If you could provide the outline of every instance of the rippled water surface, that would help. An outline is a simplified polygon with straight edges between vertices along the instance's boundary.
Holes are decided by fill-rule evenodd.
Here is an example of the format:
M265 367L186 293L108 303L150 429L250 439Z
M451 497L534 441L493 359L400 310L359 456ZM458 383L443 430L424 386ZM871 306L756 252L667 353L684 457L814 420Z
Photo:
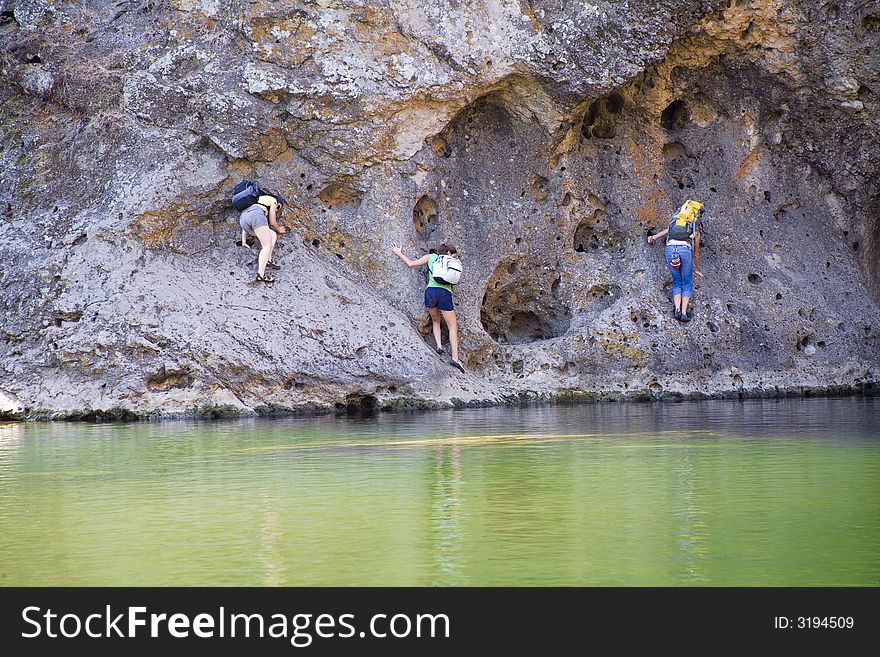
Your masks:
M608 404L561 408L485 409L371 417L109 425L57 424L0 424L0 585L880 585L880 397L668 404Z

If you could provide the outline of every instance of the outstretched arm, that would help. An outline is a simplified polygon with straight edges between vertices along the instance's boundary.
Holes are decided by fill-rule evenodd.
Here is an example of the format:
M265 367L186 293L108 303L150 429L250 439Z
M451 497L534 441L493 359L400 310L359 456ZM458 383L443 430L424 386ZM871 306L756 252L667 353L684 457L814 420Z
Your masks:
M392 251L403 261L411 268L418 267L427 264L429 255L425 255L416 260L411 260L402 253L402 247L398 245L392 245Z
M667 228L658 233L649 237L648 238L648 244L652 244L667 234L669 229Z

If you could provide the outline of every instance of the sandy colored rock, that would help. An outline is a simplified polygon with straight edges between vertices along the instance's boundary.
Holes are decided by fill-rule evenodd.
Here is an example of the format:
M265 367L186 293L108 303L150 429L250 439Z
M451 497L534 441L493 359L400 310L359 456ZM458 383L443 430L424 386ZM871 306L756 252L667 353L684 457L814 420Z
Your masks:
M880 375L880 13L872 2L678 0L570 3L559 0L325 0L137 0L114 3L0 0L0 121L0 414L126 419L160 415L239 415L330 409L414 408L541 399L674 398L876 391ZM414 257L442 240L456 245L467 269L455 293L468 375L460 375L433 352L421 299L425 273L407 270L389 251L394 242ZM673 208L692 196L706 203L708 226L700 259L692 323L674 321L661 245L646 246L646 232L662 229ZM257 253L242 249L229 191L242 177L254 178L289 200L282 219L292 230L279 241L277 283L271 287L252 284Z

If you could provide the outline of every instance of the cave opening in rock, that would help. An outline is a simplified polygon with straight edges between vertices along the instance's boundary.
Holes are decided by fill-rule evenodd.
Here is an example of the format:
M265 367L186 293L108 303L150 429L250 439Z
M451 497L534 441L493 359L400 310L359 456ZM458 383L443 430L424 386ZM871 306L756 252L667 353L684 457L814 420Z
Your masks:
M545 321L534 312L529 310L513 312L509 319L505 332L504 341L512 344L539 341L555 337L555 332L552 325Z
M614 114L618 114L622 111L624 104L623 98L620 94L615 92L609 95L606 102L606 107L608 111Z
M620 119L619 115L622 111L624 105L623 98L616 92L605 98L600 98L593 101L589 106L583 117L581 125L581 133L583 138L611 139L616 136L616 126Z
M550 339L561 336L568 331L571 320L571 312L561 298L560 291L561 279L558 274L546 272L539 266L523 263L517 267L515 262L500 262L487 285L481 305L480 319L484 329L497 342L503 344L522 344Z
M668 131L674 131L683 128L689 119L689 115L684 102L680 99L676 99L669 104L662 112L660 122L662 128Z
M434 153L438 156L444 158L450 157L451 153L450 145L444 137L440 135L435 135L431 140L431 146Z
M324 187L318 196L324 205L326 209L338 208L346 206L351 206L356 207L360 204L361 198L361 192L349 184L342 182L334 182Z
M429 241L437 225L437 221L439 213L435 201L427 195L422 195L413 208L413 222L416 233L422 240Z
M859 39L863 38L867 34L874 32L880 32L880 12L877 13L869 14L862 19L854 31L854 36Z

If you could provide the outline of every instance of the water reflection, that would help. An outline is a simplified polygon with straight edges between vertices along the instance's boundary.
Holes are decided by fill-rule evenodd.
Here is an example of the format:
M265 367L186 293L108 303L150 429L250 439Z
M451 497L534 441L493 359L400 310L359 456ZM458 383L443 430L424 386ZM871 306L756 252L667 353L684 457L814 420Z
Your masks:
M126 425L0 424L0 584L168 585L173 584L282 585L876 585L880 579L880 440L878 399L819 399L681 404L610 404L564 408L488 409L365 418L316 418L212 423L178 422Z
M689 585L695 585L708 582L708 575L702 570L705 556L706 529L703 517L706 513L699 491L700 483L695 459L689 450L685 450L680 459L677 468L677 485L674 497L673 508L678 520L677 531L678 559L679 565L676 571L676 578Z

